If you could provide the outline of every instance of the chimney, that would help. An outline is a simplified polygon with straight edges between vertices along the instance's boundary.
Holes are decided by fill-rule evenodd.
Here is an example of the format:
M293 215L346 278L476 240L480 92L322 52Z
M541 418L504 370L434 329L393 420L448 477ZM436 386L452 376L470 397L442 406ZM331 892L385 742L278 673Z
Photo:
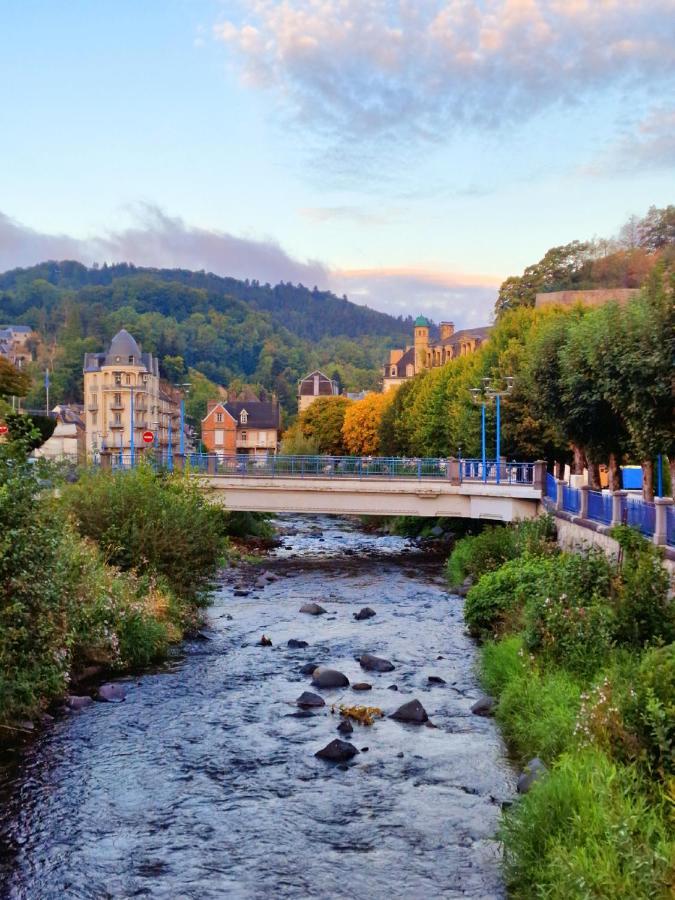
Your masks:
M207 409L206 414L208 415L221 401L219 400L208 400L207 403Z
M401 349L391 349L390 354L389 365L396 365L400 360L404 354L404 351Z
M445 340L449 338L453 335L454 331L454 322L440 322L440 337L441 341Z

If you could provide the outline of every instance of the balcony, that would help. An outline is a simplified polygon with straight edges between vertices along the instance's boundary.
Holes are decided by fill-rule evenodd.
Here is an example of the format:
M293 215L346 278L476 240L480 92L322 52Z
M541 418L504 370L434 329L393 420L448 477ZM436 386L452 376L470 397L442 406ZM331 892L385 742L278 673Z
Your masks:
M121 422L120 423L116 423L112 422L114 423L109 423L109 428L113 430L122 430L125 428L125 424Z
M110 409L114 411L121 411L125 409L125 405L122 401L118 402L113 401L110 405Z
M99 412L98 411L99 407L97 403L89 403L87 407L88 412L93 413Z

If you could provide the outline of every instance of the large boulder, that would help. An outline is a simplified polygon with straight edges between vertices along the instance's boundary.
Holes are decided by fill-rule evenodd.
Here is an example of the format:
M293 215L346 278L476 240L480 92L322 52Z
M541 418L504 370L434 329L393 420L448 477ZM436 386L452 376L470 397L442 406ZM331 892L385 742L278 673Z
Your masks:
M372 608L368 607L364 607L357 613L353 613L355 620L366 620L371 618L375 616L376 612Z
M292 649L300 649L307 648L309 645L307 641L292 638L287 641L287 646Z
M381 658L368 653L364 653L359 658L359 662L362 668L368 671L383 672L389 672L394 670L395 666L388 660Z
M518 779L517 784L517 789L518 793L525 794L530 790L535 781L543 777L549 771L540 758L536 757L526 764L523 772Z
M439 684L441 685L446 684L446 681L440 676L431 675L427 677L430 684Z
M319 695L309 691L305 691L296 699L296 705L302 708L308 708L321 707L325 706L325 700Z
M348 687L350 683L348 678L342 673L336 670L320 667L314 671L312 679L312 684L317 687L326 689L335 688Z
M428 716L425 709L419 701L415 699L402 705L393 713L388 718L407 723L418 724L425 724L428 720Z
M310 602L302 605L299 611L310 615L317 616L322 614L326 614L327 610L318 604L314 602Z
M67 698L66 703L67 707L72 710L77 711L93 704L93 700L90 696L82 695L84 696L71 695Z
M98 688L97 699L104 702L122 702L126 696L126 690L123 685L115 683L105 683Z
M346 762L359 753L358 749L348 742L339 739L335 739L314 754L317 758L333 762Z
M312 675L317 668L319 667L319 663L315 661L311 661L304 664L300 669L300 674L305 675Z

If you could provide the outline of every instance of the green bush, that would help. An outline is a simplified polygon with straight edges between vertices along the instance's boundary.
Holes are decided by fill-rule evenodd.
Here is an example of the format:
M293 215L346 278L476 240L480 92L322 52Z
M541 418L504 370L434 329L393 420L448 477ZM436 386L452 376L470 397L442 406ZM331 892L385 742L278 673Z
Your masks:
M446 574L449 584L453 587L460 586L469 575L475 582L483 575L497 569L506 562L523 554L536 555L555 552L553 541L555 537L555 526L551 516L543 516L536 519L526 520L507 526L489 527L476 536L465 537L458 541L447 563Z
M509 682L519 677L529 668L524 655L522 638L518 636L510 636L498 641L487 641L481 649L479 671L481 683L490 694L497 697L503 692Z
M619 766L600 753L589 750L578 754L565 754L547 776L539 781L507 814L500 832L505 846L504 858L507 880L513 896L557 900L576 898L630 898L634 900L651 900L668 897L673 871L672 849L665 798L654 799L633 769Z
M195 485L182 475L164 476L155 474L150 467L140 466L132 471L112 472L99 471L86 473L78 482L64 489L63 501L73 514L79 533L94 540L103 550L109 562L125 571L150 572L162 577L180 598L195 603L203 603L225 549L226 515L221 508L209 504Z
M464 611L465 620L471 633L477 637L494 636L509 630L514 631L520 627L521 612L525 603L545 582L551 563L548 558L526 556L508 561L498 569L483 575L467 594Z
M613 643L614 616L610 601L612 582L612 568L603 553L592 552L586 555L576 554L562 554L551 561L536 590L532 592L525 608L525 639L528 650L539 653L542 657L580 675L591 675L606 662Z
M663 564L662 551L644 538L634 529L624 526L620 526L612 530L612 536L618 540L624 551L624 557L616 604L616 638L621 644L638 648L655 643L672 643L675 639L675 605L668 597L670 577Z

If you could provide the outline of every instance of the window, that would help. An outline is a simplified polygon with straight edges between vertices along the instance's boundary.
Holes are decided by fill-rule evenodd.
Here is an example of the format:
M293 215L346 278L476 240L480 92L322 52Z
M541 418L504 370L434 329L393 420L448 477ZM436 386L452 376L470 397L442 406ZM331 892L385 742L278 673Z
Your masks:
M242 431L241 434L241 442L243 443L247 443L247 438L248 436L246 431Z
M97 423L97 413L93 412L91 416L91 423L94 427Z
M114 374L114 382L116 386L118 386L122 384L122 377L121 373L117 372L115 373Z
M222 447L224 444L224 432L221 428L220 430L215 430L214 435L214 442L216 446Z
M216 422L218 423L222 423L223 419L223 414L219 412L219 413L216 414Z
M397 367L395 366L391 366L391 377L397 377Z
M121 414L119 413L115 413L114 416L114 423L117 424L121 424Z
M130 365L134 365L134 359L133 355L130 355L128 359L128 361Z
M115 393L114 396L114 401L115 405L120 405L121 403L121 394L119 393Z
M259 446L266 446L267 440L266 442L267 434L265 431L260 431L258 437L258 442Z
M406 376L411 378L414 374L414 367L412 364L408 364L406 368Z
M246 410L242 410L240 416L240 423L242 424L246 424L248 420L248 415Z
M90 395L90 406L92 407L96 407L97 405L97 394L93 391Z
M131 384L131 376L128 374L126 374L125 379L126 384L129 385Z

